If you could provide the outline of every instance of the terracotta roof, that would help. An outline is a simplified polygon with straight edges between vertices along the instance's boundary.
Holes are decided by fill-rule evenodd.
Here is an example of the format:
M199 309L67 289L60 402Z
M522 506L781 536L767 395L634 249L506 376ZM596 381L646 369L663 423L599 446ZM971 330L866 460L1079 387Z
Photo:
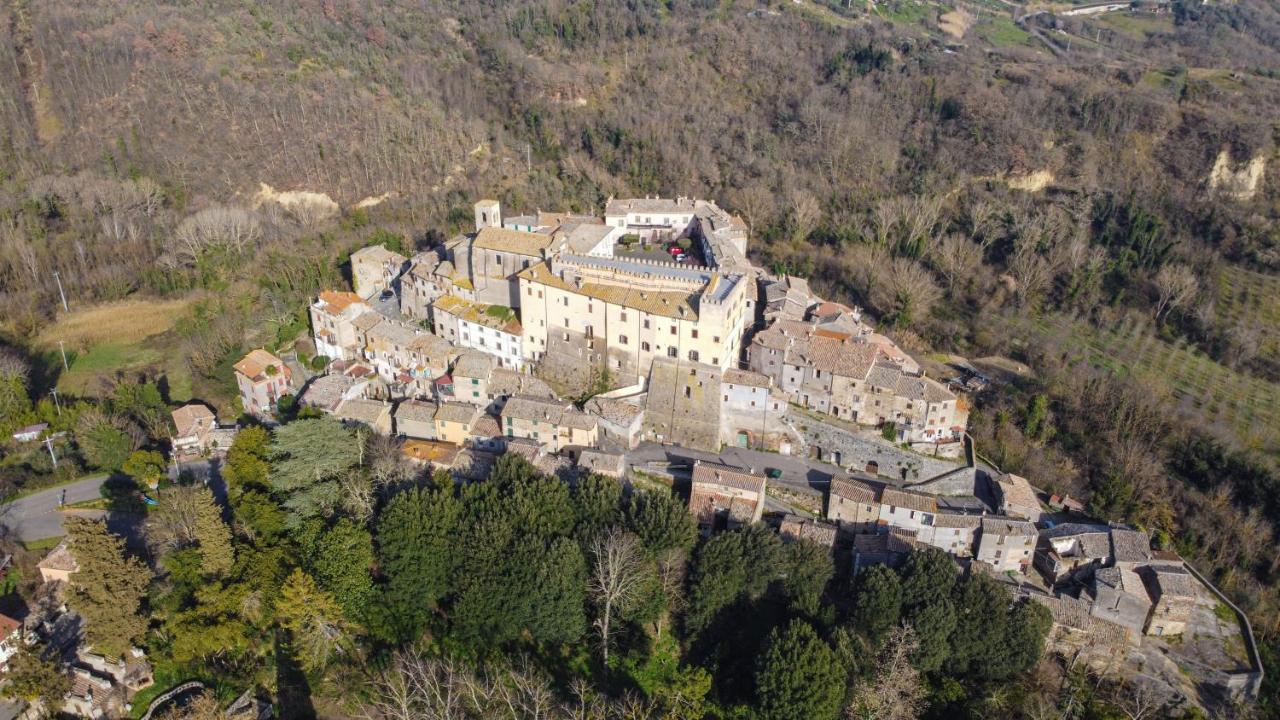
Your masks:
M446 295L433 302L434 310L452 315L462 320L481 325L512 335L519 336L523 333L515 312L502 306L494 306L475 303L450 295ZM505 317L490 314L491 307L499 307L505 310Z
M731 466L701 461L697 461L693 467L692 480L695 486L699 484L714 484L764 494L767 479L763 476L751 473Z
M894 366L881 363L876 363L867 374L866 379L869 384L874 386L892 390L896 392L899 378L902 376L901 370Z
M485 227L480 230L474 241L473 246L478 248L489 249L516 254L539 257L543 251L553 244L554 238L548 234L526 232L497 227Z
M619 453L612 453L589 449L584 449L578 456L578 466L591 472L607 474L615 477L621 475L625 467L625 456Z
M454 364L452 373L455 377L478 378L488 379L496 364L496 358L486 353L478 351L468 351L459 355Z
M501 427L497 418L489 414L483 414L472 424L471 431L472 435L478 437L498 437L502 435Z
M1157 567L1152 574L1161 597L1166 596L1188 598L1196 597L1195 585L1190 574L1181 568L1171 567Z
M538 211L535 217L536 224L541 227L557 226L567 224L591 224L603 226L603 220L591 215L574 214L569 212L554 212Z
M319 299L322 310L330 314L340 314L353 304L363 304L363 299L358 295L352 292L327 290L319 292Z
M784 538L809 540L824 546L830 547L834 545L836 539L837 529L835 525L821 522L814 519L788 513L781 522L779 529L780 533Z
M1033 523L1009 518L987 516L982 518L981 527L983 535L1008 536L1037 536L1037 531Z
M418 400L409 399L400 403L395 410L395 418L397 422L431 422L435 417L437 408L435 404Z
M997 478L997 484L1001 493L1003 503L1039 510L1040 504L1035 492L1026 479L1020 476L1010 473L1006 473Z
M37 566L39 568L62 571L75 572L78 570L78 565L64 540L39 562Z
M1151 559L1150 540L1146 533L1139 531L1115 528L1111 530L1112 557L1115 562L1145 563Z
M488 392L495 396L504 396L523 395L548 398L555 398L555 393L547 383L536 376L509 369L497 367L493 369L489 377Z
M171 414L178 436L185 436L191 434L201 422L203 427L212 427L216 421L216 416L210 408L202 403L194 402L173 410Z
M612 423L623 426L628 426L644 413L643 408L625 401L597 396L588 401L585 406L586 411Z
M830 489L832 495L859 503L870 504L878 502L878 487L850 478L832 478Z
M0 638L6 638L17 630L22 626L20 622L4 614L0 614Z
M723 373L722 382L726 383L746 386L767 388L771 387L771 379L767 376L760 373L744 370L734 368L730 368Z
M980 527L982 520L982 516L956 513L940 513L934 517L934 526L940 528L971 529L976 529Z
M881 494L881 504L904 508L917 511L933 513L937 512L936 500L933 496L889 487L885 487Z
M389 250L381 245L372 245L356 251L351 254L351 259L367 260L376 262L380 261L385 262L397 262L402 263L408 260L403 255Z
M480 413L480 409L474 405L458 402L444 402L436 409L435 420L445 422L454 422L469 425L475 420Z
M519 395L509 399L502 411L502 417L549 423L555 425L591 431L596 425L596 419L559 400Z
M275 366L283 373L285 369L282 360L261 348L252 350L243 358L234 365L234 369L249 378L255 380L265 377L266 367Z
M643 290L623 285L589 282L584 282L579 286L566 282L552 272L546 263L537 263L520 272L518 277L540 284L656 315L673 318L695 320L699 314L694 304L698 296L689 293L681 292Z
M335 412L335 416L345 420L352 420L371 425L376 424L384 415L390 413L390 402L355 398L345 400L340 403Z
M695 206L694 200L687 198L658 198L629 198L609 199L606 204L605 215L610 216L624 215L628 213L680 214L688 213L692 216Z
M383 316L373 311L369 311L358 316L352 321L352 325L357 331L367 332L379 324L383 321Z

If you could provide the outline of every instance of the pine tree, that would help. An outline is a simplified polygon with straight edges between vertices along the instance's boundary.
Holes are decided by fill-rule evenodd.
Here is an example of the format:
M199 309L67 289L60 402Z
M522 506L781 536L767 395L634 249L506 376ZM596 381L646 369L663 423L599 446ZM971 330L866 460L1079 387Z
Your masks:
M818 612L822 595L835 570L833 560L829 549L808 540L799 540L785 546L784 558L785 574L782 582L783 590L793 607L811 616Z
M332 595L321 590L312 578L300 569L295 569L282 586L276 605L276 617L282 627L289 631L294 649L303 667L309 671L316 671L324 668L334 655L344 653L351 640L351 629L343 616L342 608Z
M844 694L845 674L834 652L817 634L808 622L796 618L783 629L775 628L771 634L768 646L759 663L756 678L760 717L764 720L835 720Z
M657 556L670 549L677 548L688 550L692 548L697 538L697 526L683 502L669 492L639 491L632 494L625 513L627 527L640 538L651 555Z
M231 531L221 517L221 511L208 488L202 487L196 491L197 503L197 512L194 533L202 558L201 567L203 574L209 577L220 577L229 572L234 564L234 554Z
M328 513L341 502L341 492L336 477L343 471L356 465L359 459L359 445L354 435L337 420L331 417L300 420L283 425L276 430L270 457L272 466L269 478L273 489L289 496L284 505L291 511L295 524L305 519Z
M65 522L70 544L78 569L71 575L72 595L69 603L85 620L87 641L99 652L109 657L121 656L146 633L147 621L140 611L152 574L140 560L125 555L123 540L109 532L104 521L70 517Z
M421 632L432 609L448 594L457 560L453 549L461 528L462 507L451 486L434 489L412 489L393 498L383 511L377 529L379 567L387 579L384 603L394 627L393 634L403 640L412 640Z
M861 572L856 581L852 612L850 618L854 630L864 633L873 640L878 639L898 624L902 607L902 588L897 572L885 565L875 565Z

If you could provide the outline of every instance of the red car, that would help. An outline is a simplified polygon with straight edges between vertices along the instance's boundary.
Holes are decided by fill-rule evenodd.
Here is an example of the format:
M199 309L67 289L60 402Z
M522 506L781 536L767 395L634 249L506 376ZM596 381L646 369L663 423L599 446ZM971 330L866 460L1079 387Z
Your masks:
M683 252L683 248L682 248L677 244L671 244L667 249L667 251L670 255L674 256Z

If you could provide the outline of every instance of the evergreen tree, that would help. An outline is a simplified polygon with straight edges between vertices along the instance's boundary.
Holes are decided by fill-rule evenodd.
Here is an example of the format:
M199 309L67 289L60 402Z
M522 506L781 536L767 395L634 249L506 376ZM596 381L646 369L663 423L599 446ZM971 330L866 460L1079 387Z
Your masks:
M0 685L0 693L6 697L29 701L42 700L46 708L55 708L60 706L64 697L72 688L71 678L55 661L42 659L39 647L28 647L20 644L16 653L7 660L6 684Z
M412 489L393 498L382 513L378 526L378 554L380 570L388 579L383 603L390 614L396 636L404 640L415 638L424 627L430 612L449 592L456 561L453 550L461 525L462 506L451 487L431 489Z
M351 641L352 629L344 618L342 608L332 595L321 590L312 578L300 569L295 569L285 582L275 605L276 617L282 627L289 631L293 647L305 669L312 672L323 669L334 655L344 653Z
M639 537L651 555L657 556L670 549L679 548L687 551L692 548L697 538L697 526L684 503L669 492L649 491L636 491L632 495L626 509L625 517L627 528Z
M122 467L136 446L134 439L125 430L127 422L94 409L83 412L77 422L75 432L76 442L85 461L93 467L104 470L117 470Z
M686 631L689 635L696 635L711 624L717 614L732 603L739 595L747 579L748 567L743 556L737 531L715 535L699 547L695 554L690 574L688 607L684 619Z
M230 530L222 518L220 509L207 486L196 489L197 505L194 534L200 550L202 561L201 565L202 571L206 576L215 577L224 575L230 571L234 562L234 552Z
M536 641L556 644L573 642L581 638L586 631L585 592L587 581L586 563L579 544L565 536L552 541L548 548L532 541L521 551L517 549L516 556L525 558L525 563L532 571L527 583L516 591L524 591L526 613L523 624Z
M798 540L784 546L784 570L782 584L784 593L793 607L810 616L816 615L819 610L821 598L827 584L834 575L834 563L829 549L808 540Z
M285 503L295 523L305 519L328 513L341 502L341 491L335 476L358 463L360 448L355 436L337 420L331 417L299 420L280 427L276 430L270 456L271 464L270 482L274 490L287 496Z
M70 517L65 520L71 551L79 568L71 575L72 593L69 604L84 618L87 642L106 657L119 657L143 637L147 628L147 620L140 612L152 574L140 560L125 555L123 540L109 532L104 521Z
M331 595L345 610L348 618L354 620L362 618L372 599L374 590L370 573L374 563L372 540L368 531L344 517L332 526L312 533L305 543L306 566L319 587Z
M844 693L846 676L833 650L820 638L808 622L796 618L781 629L775 628L770 637L767 648L759 662L756 679L759 713L762 720L834 720L839 712Z
M860 572L855 584L855 591L850 618L854 629L864 633L873 640L877 640L899 623L902 607L902 589L898 573L886 565L874 565Z
M575 533L581 542L588 542L603 530L616 524L620 518L621 495L621 485L618 480L601 475L592 473L578 479L572 491L572 497L576 520Z
M909 609L941 599L949 598L956 581L957 573L955 562L946 551L932 547L925 547L912 550L908 555L906 561L901 570L902 599L905 608ZM922 644L924 640L918 637Z
M1044 650L1045 642L1052 625L1052 615L1044 605L1029 599L1022 599L1008 611L1004 641L998 652L994 653L988 666L983 668L982 676L995 680L1010 678L1028 671L1038 662Z
M949 639L957 624L956 614L954 605L949 597L942 597L914 607L907 613L906 622L913 627L919 646L913 659L917 668L926 673L936 670L947 660L950 652Z
M1011 599L1008 591L995 580L986 575L972 573L955 585L954 597L957 623L950 639L950 655L947 666L950 674L984 676L994 668L995 661L1006 651L1006 633Z
M229 492L233 497L240 493L253 488L267 489L267 480L270 469L267 459L270 453L271 437L266 429L258 426L250 426L239 431L227 453L227 457L220 470Z
M159 452L138 450L130 454L121 467L122 471L138 482L151 487L156 487L167 474L167 465L165 459Z

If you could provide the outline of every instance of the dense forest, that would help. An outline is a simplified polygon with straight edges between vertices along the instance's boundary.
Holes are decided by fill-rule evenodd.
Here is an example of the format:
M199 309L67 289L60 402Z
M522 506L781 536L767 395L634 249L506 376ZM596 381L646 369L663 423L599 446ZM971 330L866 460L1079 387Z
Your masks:
M507 209L600 209L609 195L695 195L715 199L748 220L757 264L808 278L826 295L862 306L901 346L926 357L1011 358L1030 369L980 399L969 428L984 455L1046 488L1084 498L1099 516L1134 523L1208 572L1250 613L1271 669L1262 713L1276 712L1280 666L1280 501L1280 246L1275 165L1280 86L1280 8L1265 0L1173 4L1152 17L1037 19L1016 3L752 3L678 0L360 3L349 0L197 3L11 0L0 9L0 430L43 420L64 431L56 473L43 449L5 449L0 479L19 490L95 468L151 473L169 402L194 397L230 404L230 364L249 346L289 344L305 327L305 304L318 288L343 284L345 255L365 243L425 248L469 225L473 199L497 195ZM923 554L897 574L868 574L855 587L815 552L744 531L697 544L663 497L610 495L600 482L557 490L524 467L505 467L491 484L456 491L332 449L331 483L306 486L289 443L330 444L337 430L308 418L240 441L231 522L215 562L195 528L157 528L139 554L160 579L137 590L135 637L212 679L244 677L354 711L388 717L499 716L498 705L533 703L570 718L653 712L666 717L887 715L884 706L933 717L1061 716L1064 696L1081 717L1107 717L1108 688L1047 661L1030 670L1039 620L1002 601L983 581L941 582ZM65 346L60 282L73 311L121 300L168 308L128 364L87 336ZM612 606L600 586L600 562L616 552L636 571L629 599ZM413 689L470 703L464 710L437 709ZM960 38L943 18L960 9L977 20ZM439 547L462 548L445 567L427 561ZM920 676L920 697L891 683Z

